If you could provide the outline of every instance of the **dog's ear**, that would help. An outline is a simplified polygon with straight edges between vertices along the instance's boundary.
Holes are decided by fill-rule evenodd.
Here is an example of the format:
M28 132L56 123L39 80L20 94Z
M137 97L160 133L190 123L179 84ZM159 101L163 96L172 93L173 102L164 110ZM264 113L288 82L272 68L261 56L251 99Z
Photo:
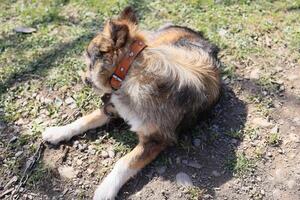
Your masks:
M114 44L113 43L114 48L119 48L123 47L126 43L127 40L129 36L129 29L127 25L125 24L121 24L111 21L109 23L109 29L111 38Z
M134 24L137 24L138 22L134 9L130 6L129 6L125 8L120 14L118 18L118 19L122 20L126 20Z

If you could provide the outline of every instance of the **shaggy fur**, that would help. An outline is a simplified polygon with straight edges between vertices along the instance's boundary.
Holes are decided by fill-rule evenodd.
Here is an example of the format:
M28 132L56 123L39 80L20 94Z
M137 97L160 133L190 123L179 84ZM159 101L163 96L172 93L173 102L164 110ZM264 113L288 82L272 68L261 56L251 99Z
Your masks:
M102 32L97 35L88 46L87 51L88 70L83 78L96 89L104 93L111 93L110 103L114 105L113 111L125 120L131 126L131 130L136 132L139 138L139 143L133 151L119 160L113 170L104 180L96 190L94 199L114 199L122 185L142 168L151 161L166 147L177 141L177 129L186 119L191 120L197 114L210 108L217 102L220 92L220 82L217 57L218 51L217 47L203 38L202 34L185 27L175 26L165 27L154 33L142 31L137 27L137 19L132 9L128 7L122 12L118 18L107 22ZM52 143L57 143L63 140L67 140L91 128L101 126L110 120L101 109L64 127L53 127L46 130L43 134L43 138ZM148 46L137 56L119 90L113 91L109 81L120 59L126 54L131 43L137 39L142 41Z

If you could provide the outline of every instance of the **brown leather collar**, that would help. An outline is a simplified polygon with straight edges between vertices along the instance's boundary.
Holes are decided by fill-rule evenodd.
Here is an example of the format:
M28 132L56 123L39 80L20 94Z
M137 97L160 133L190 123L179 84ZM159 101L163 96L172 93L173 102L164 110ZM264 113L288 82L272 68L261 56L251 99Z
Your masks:
M122 82L125 78L129 70L132 63L139 53L147 46L143 41L136 40L130 45L129 50L127 53L121 60L117 66L112 76L111 75L110 83L113 89L117 90L118 89L121 87Z

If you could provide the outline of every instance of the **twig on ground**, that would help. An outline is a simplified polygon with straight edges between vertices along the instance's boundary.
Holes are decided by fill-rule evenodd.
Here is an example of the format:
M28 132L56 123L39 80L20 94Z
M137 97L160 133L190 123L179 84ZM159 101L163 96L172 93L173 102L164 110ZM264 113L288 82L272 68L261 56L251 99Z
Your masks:
M32 157L31 156L30 162L26 167L21 178L17 187L11 194L10 197L10 199L17 199L19 198L20 188L25 185L28 179L32 173L36 164L39 160L41 156L41 155L45 149L45 146L44 141L41 141L36 151ZM18 195L15 197L13 196Z

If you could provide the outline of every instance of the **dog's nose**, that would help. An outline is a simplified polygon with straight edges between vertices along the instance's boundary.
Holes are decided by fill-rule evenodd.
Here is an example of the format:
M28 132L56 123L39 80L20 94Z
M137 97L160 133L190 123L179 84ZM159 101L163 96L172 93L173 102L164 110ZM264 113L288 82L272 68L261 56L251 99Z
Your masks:
M86 85L91 86L92 86L92 83L90 79L86 77L85 76L84 82Z

